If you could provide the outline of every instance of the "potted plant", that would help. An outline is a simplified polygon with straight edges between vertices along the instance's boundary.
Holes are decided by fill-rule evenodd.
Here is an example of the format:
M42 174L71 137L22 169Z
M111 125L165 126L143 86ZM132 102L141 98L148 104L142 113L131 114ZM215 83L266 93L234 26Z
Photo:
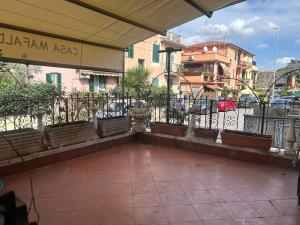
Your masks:
M90 122L86 121L78 121L76 122L68 123L64 123L46 126L44 130L43 144L51 148L56 148L60 147L79 143L93 140L97 138L97 136L95 132L94 124Z
M17 152L16 154L15 149L21 155L26 155L41 151L42 150L41 139L42 136L40 131L30 128L27 128L23 129L15 130L3 132L0 133L0 160L6 160L12 158L17 157Z
M185 112L184 109L179 109L176 107L172 107L170 111L170 117L172 118L172 122L174 123L167 123L155 122L150 124L151 129L151 133L157 133L166 134L170 135L183 137L186 136L188 126L184 124L185 119L188 114L188 113Z
M116 116L118 117L114 117L102 118L97 120L97 132L100 137L106 137L123 133L129 132L130 130L130 121L128 117L122 116Z
M263 135L247 132L236 131L228 130L223 130L221 133L222 143L225 144L237 146L250 148L262 150L267 151L271 148L273 140L271 135Z
M216 142L219 132L219 130L217 129L200 128L194 128L194 136L197 138L205 138L214 142Z

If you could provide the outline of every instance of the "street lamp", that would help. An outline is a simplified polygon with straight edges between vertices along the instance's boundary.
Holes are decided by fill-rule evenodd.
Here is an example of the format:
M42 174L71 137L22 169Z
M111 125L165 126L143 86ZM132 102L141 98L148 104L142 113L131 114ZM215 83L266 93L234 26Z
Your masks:
M276 66L277 56L278 40L278 32L279 28L277 27L273 27L273 31L274 29L276 33L275 50L274 62L273 67L273 83L274 81L272 92L272 97L274 98L275 93L275 89L276 73Z

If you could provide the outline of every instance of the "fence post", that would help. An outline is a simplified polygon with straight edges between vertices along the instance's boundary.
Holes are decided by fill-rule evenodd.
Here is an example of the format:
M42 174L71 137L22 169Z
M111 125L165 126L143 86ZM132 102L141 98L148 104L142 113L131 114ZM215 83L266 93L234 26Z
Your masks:
M212 115L213 111L212 113L213 105L213 100L210 100L210 109L209 113L210 112L209 124L209 128L211 131L212 127Z
M42 117L43 119L44 112L38 112L36 113L37 121L37 130L42 131L44 127L43 124Z
M262 106L262 116L261 131L261 135L263 135L264 131L265 116L266 104L265 102L261 102Z

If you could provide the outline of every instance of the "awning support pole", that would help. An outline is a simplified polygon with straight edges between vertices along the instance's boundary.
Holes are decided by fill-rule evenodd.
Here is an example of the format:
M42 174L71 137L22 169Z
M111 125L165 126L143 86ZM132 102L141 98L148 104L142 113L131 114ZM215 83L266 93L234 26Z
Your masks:
M175 49L172 47L168 47L164 50L160 50L159 53L163 53L166 52L167 66L167 102L166 119L166 123L169 124L170 120L169 116L170 106L170 71L171 73L170 65L171 67L170 57L172 52L181 51L183 50L181 49Z
M122 74L121 84L122 86L122 114L124 117L125 111L125 104L124 106L125 102L124 98L125 96L125 92L124 88L125 89L124 85L125 69L125 55L127 54L125 54L128 49L127 49L123 51L123 60L122 71L123 69Z

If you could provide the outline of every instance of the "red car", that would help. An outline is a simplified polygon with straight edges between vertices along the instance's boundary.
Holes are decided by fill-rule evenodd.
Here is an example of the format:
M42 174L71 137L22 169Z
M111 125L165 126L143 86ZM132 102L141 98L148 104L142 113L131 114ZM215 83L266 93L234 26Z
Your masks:
M237 102L232 100L232 98L227 98L221 97L218 102L218 111L225 112L230 110L233 111L236 109L237 103Z

